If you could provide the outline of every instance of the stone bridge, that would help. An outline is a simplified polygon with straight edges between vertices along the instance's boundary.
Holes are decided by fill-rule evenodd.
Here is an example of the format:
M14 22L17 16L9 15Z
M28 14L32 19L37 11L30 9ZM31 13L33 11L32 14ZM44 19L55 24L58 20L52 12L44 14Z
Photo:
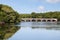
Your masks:
M22 18L22 20L20 21L27 22L57 22L57 19L55 18Z

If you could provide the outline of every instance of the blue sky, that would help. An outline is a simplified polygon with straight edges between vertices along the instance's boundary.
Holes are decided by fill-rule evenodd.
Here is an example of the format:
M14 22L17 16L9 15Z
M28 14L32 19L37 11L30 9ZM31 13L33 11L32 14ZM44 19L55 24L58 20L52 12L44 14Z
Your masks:
M25 13L38 12L42 12L55 11L60 11L60 0L0 0L0 4L3 4L11 6L14 10L20 13Z

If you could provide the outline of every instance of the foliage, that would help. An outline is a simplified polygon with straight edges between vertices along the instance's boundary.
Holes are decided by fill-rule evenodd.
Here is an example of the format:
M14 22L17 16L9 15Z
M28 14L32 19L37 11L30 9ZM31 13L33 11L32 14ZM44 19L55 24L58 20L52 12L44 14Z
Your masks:
M37 13L33 12L30 14L21 14L23 15L19 14L23 17L21 18L57 18L59 22L60 20L60 12L58 11L54 11L56 12L51 12L41 13Z
M6 5L0 4L0 22L4 22L11 23L16 23L20 22L20 15L10 7Z

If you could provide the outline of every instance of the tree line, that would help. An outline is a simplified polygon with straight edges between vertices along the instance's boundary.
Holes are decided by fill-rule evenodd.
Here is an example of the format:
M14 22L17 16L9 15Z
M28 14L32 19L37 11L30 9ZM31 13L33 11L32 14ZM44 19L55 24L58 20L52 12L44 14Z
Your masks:
M60 12L58 11L54 11L56 12L51 12L39 13L32 12L31 14L20 14L21 18L54 18L58 19L59 22L60 20Z

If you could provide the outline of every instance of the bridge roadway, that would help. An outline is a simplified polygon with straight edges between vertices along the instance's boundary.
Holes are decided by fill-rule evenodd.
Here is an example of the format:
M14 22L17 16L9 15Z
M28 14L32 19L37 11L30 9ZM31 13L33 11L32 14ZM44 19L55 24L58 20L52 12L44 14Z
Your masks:
M27 22L57 22L57 19L55 18L22 18L22 20L20 21Z

